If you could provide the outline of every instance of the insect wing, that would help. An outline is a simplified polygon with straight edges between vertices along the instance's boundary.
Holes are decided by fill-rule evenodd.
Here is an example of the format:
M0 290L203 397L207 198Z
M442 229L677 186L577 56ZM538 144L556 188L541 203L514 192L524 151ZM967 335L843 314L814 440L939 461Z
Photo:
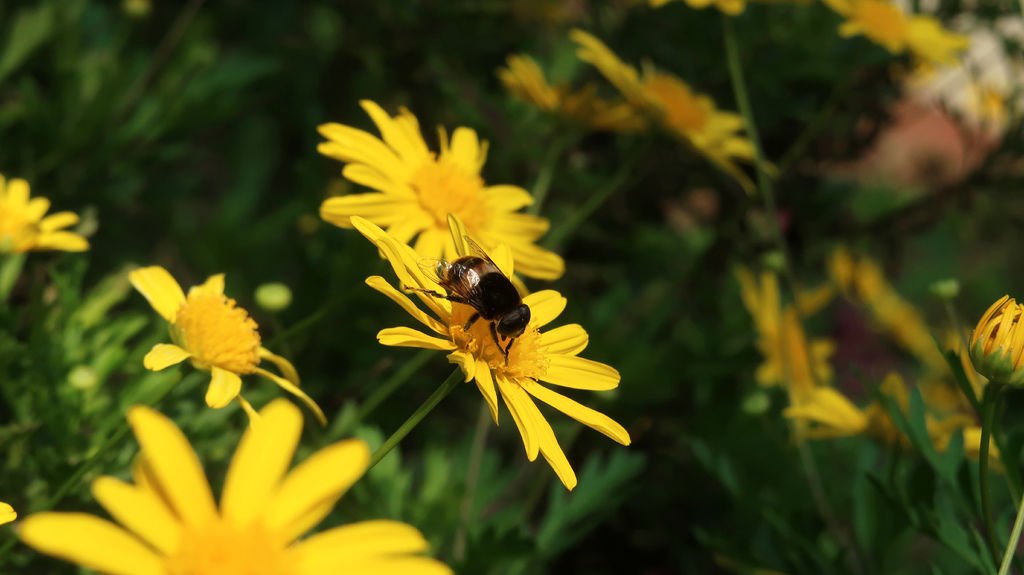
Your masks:
M494 263L492 259L482 247L468 235L464 235L463 238L469 249L469 255L477 256L493 264Z
M444 287L447 284L448 272L451 267L451 263L444 259L430 258L421 258L416 262L419 268L427 278L435 282Z

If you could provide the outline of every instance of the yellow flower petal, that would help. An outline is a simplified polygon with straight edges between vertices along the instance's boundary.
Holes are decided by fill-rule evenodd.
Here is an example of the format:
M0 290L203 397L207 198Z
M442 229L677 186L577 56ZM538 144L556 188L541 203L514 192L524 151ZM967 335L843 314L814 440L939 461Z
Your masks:
M122 525L163 554L169 554L176 550L181 538L181 527L178 520L155 494L151 491L128 484L112 477L103 476L94 481L92 485L92 492L97 501Z
M488 204L499 210L513 212L530 205L534 202L533 197L525 190L519 186L507 185L493 185L482 190Z
M571 491L577 485L577 478L561 447L558 443L552 428L529 396L523 391L524 398L521 405L525 417L532 419L539 444L540 452L567 489Z
M529 394L579 422L605 435L611 439L623 445L630 445L631 440L627 431L619 424L607 416L530 380L520 380L522 386Z
M205 400L208 406L215 409L223 408L229 404L239 393L241 389L241 379L239 375L233 372L214 366L211 371L211 380L206 393Z
M449 214L447 219L449 230L457 255L460 257L471 255L471 250L465 238L469 235L463 223L458 217L453 214Z
M347 575L451 575L453 570L436 560L424 557L376 557L355 563L346 564L343 573ZM325 571L301 569L298 575L321 575Z
M87 514L75 513L39 513L24 519L17 532L21 540L38 551L111 575L166 575L163 563L156 554L137 539L119 527L107 521Z
M427 542L416 528L400 522L384 520L374 520L361 522L331 529L315 535L296 545L292 550L295 554L298 568L303 572L322 573L333 573L348 572L346 568L350 565L362 562L369 558L419 553L427 550L428 546Z
M144 357L143 364L146 369L153 371L160 371L188 359L191 355L188 351L174 344L156 344Z
M411 328L405 327L383 328L377 335L377 340L383 345L390 346L409 347L447 351L456 349L456 345L450 340L433 337Z
M30 221L35 222L39 222L50 208L50 202L47 198L41 197L35 197L30 200L26 206L24 216Z
M310 397L297 385L293 382L281 377L261 368L256 368L253 372L269 379L283 389L296 397L306 405L314 414L318 421L322 425L326 425L326 417L319 405Z
M607 365L594 361L577 357L561 355L552 355L548 357L549 363L545 374L539 378L548 383L565 387L597 391L614 389L618 386L620 379L618 371Z
M8 523L13 521L17 518L17 514L11 505L4 502L0 502L0 525Z
M6 186L7 200L9 203L21 207L27 204L30 196L30 187L26 180L19 178L14 178L9 181Z
M386 296L401 307L405 311L415 319L419 321L428 327L433 331L441 335L448 336L449 332L447 326L423 311L407 296L396 289L381 276L371 276L364 281L367 285Z
M199 460L181 431L166 417L147 407L135 406L128 411L128 419L156 483L175 512L185 524L192 527L205 525L217 515L211 491Z
M223 295L225 287L225 274L221 273L210 276L203 284L192 287L189 292L194 291L200 293L205 293L213 295Z
M488 406L495 424L499 425L499 415L497 395L493 378L487 361L483 359L476 360L475 379L476 384Z
M333 224L346 228L351 227L351 217L356 216L363 217L381 226L388 225L401 221L405 206L410 200L389 194L373 193L351 194L329 198L322 203L320 210L320 214L323 219Z
M475 357L470 352L459 350L451 352L447 357L448 361L459 366L465 375L464 382L468 383L469 381L473 380L476 374L477 365Z
M89 242L82 236L71 232L59 231L41 233L36 239L35 244L35 249L46 250L55 250L71 252L81 252L89 249Z
M533 405L526 393L514 382L509 380L502 375L496 374L495 380L504 401L509 410L523 440L526 453L528 460L533 461L537 458L540 448L539 438L534 419L525 404Z
M536 328L543 327L558 317L565 308L567 304L567 300L556 291L552 290L543 290L529 294L523 298L524 303L530 307L531 313L530 326Z
M407 180L412 174L406 164L382 141L368 132L335 123L330 123L319 126L318 132L330 141L318 145L318 152L326 156L346 162L359 163L372 167L384 174L392 174L397 178Z
M151 266L149 267L136 269L129 274L129 279L132 285L145 297L156 312L168 322L173 323L177 312L185 300L185 295L180 286L167 270L159 266Z
M300 378L298 373L293 364L288 360L282 356L280 356L261 346L259 349L259 357L272 363L282 374L286 379L292 382L296 385L300 385Z
M550 330L540 334L538 345L543 348L545 353L549 355L564 355L575 356L582 352L588 344L589 336L582 326L578 324L568 324Z
M76 225L79 221L78 215L72 212L64 211L52 214L42 219L39 224L40 231L45 232L52 232Z
M429 151L420 133L405 130L399 122L392 118L377 104L369 100L364 100L359 103L363 109L369 115L381 134L386 144L394 150L403 161L412 164L417 164L431 159Z
M297 537L320 521L333 505L364 473L369 463L370 452L366 443L360 440L349 440L336 443L315 453L291 472L286 478L276 493L271 497L265 519L267 528L282 533L288 541Z
M288 470L301 434L303 420L301 412L286 400L277 398L260 412L258 424L250 426L243 436L236 450L228 470L221 499L221 509L224 517L238 525L245 525L260 516L278 485Z

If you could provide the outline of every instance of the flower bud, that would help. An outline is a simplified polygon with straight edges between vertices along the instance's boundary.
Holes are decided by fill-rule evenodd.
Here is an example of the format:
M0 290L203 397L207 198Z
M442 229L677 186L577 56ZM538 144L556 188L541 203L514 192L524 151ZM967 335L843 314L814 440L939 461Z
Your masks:
M988 309L979 321L971 337L970 344L970 356L976 370L994 382L1012 385L1024 385L1024 307L1008 296L1003 296Z
M275 312L282 311L288 307L292 300L292 294L290 289L285 284L274 282L259 285L255 292L255 300L260 307L268 311Z

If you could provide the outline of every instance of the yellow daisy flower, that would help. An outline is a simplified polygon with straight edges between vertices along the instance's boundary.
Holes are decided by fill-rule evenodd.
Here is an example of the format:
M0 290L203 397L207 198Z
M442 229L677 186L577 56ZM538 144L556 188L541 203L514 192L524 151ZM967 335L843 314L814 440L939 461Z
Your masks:
M558 317L566 305L566 299L553 290L535 292L522 299L531 309L530 323L506 356L493 339L487 321L476 321L467 332L463 327L474 312L472 307L418 292L414 293L426 311L379 275L366 279L368 285L388 297L436 334L430 335L408 327L387 328L378 332L378 340L382 345L424 348L448 352L449 361L460 366L467 382L474 379L497 425L499 418L498 395L502 397L522 437L528 459L532 461L542 454L565 486L571 490L577 483L575 474L546 419L533 400L538 400L624 445L630 445L630 436L623 427L608 417L550 389L540 382L562 387L595 391L611 390L618 386L621 375L611 366L578 357L588 344L588 333L578 324L566 325L544 332L540 329ZM403 287L445 293L436 280L420 270L421 255L368 220L353 216L352 223L357 230L374 243L388 260ZM470 252L465 240L465 228L453 217L451 221L451 235L459 257ZM502 272L511 277L513 262L510 249L500 245L491 257Z
M242 375L256 374L269 379L304 402L323 425L327 420L317 404L299 388L300 378L291 362L262 347L258 326L245 309L238 307L236 301L224 295L224 274L210 276L202 285L191 287L187 297L180 286L167 270L157 265L132 271L129 276L132 285L145 297L156 312L168 322L173 344L156 344L144 359L144 365L148 370L159 371L188 359L195 368L210 372L212 377L205 398L207 405L212 408L223 408L237 397L250 418L256 415L253 407L240 395ZM259 367L263 359L275 365L284 376L279 376Z
M746 0L682 0L689 6L696 9L703 9L713 4L718 9L722 12L729 15L738 15L744 11L746 4ZM649 0L649 6L657 8L663 6L672 0Z
M80 235L66 230L68 227L76 225L80 219L73 212L60 212L45 216L51 204L48 199L41 197L30 198L30 187L27 181L20 179L12 179L7 182L0 173L0 253L19 253L37 250L56 250L74 252L86 251L89 247L88 241Z
M955 63L958 55L968 47L968 38L943 28L939 22L930 16L906 14L901 8L889 0L824 0L827 5L846 19L839 29L839 34L844 37L863 36L894 54L910 53L918 59L932 64L947 65Z
M567 85L552 86L548 83L539 65L530 56L515 55L507 57L507 67L499 69L498 76L507 91L518 99L549 113L558 115L598 131L608 131L624 133L642 131L647 125L646 119L637 113L633 107L623 102L604 100L597 95L595 86L589 83L581 89L574 91Z
M743 119L736 113L719 111L710 97L696 93L678 77L647 66L642 72L624 62L597 38L576 28L569 37L579 45L577 57L598 69L605 78L622 93L627 102L641 114L650 118L663 129L688 144L710 161L735 179L748 190L753 189L749 179L738 166L736 161L753 161L753 148L749 139L742 135Z
M809 427L804 430L804 436L815 439L849 437L860 435L872 437L885 444L911 447L911 442L893 421L886 407L875 400L863 409L858 407L842 393L830 387L817 387L805 396L801 402L786 408L783 416L795 421L807 423ZM980 452L981 430L973 418L965 414L949 414L941 417L932 406L926 403L926 428L932 443L939 452L945 451L957 430L963 432L965 453L976 459ZM890 373L880 385L880 392L895 401L903 413L909 412L909 395L903 379L898 373ZM990 441L990 449L998 453L995 443Z
M383 520L367 521L327 530L300 541L296 540L326 517L340 498L366 471L370 455L367 445L359 440L342 441L322 449L287 474L301 433L302 418L298 409L280 398L261 410L259 424L248 427L229 466L218 508L199 460L186 438L170 419L146 407L133 407L127 416L142 450L130 484L109 476L96 479L91 486L96 499L120 525L90 514L50 512L28 516L17 530L22 541L39 551L109 575L358 575L449 575L451 570L434 559L418 555L427 549L427 542L415 528L399 522Z
M829 360L836 347L832 340L824 338L808 340L796 310L791 306L782 306L778 278L770 272L762 272L758 278L748 269L740 268L735 272L741 288L741 298L752 318L758 335L757 346L764 360L755 375L756 381L763 386L783 385L791 394L794 401L811 392L816 386L829 382L833 376ZM829 301L816 293L802 295L800 308L810 313Z
M456 128L450 138L443 128L439 129L440 153L428 149L415 116L405 109L393 118L372 101L362 101L362 105L381 133L382 139L362 130L335 123L321 125L318 132L328 140L317 147L321 154L347 163L342 173L346 179L376 191L329 198L323 202L320 212L323 219L340 227L350 228L352 216L363 217L387 229L392 236L406 244L415 237L415 250L426 257L453 259L456 251L448 233L447 214L456 214L475 238L488 250L502 243L510 247L521 275L542 279L557 279L565 270L561 256L536 246L535 241L547 232L549 225L547 219L516 212L532 203L533 199L527 191L514 185L485 185L480 173L486 159L487 143L480 141L475 131L465 127Z
M12 522L17 518L17 514L11 505L4 502L0 502L0 525Z

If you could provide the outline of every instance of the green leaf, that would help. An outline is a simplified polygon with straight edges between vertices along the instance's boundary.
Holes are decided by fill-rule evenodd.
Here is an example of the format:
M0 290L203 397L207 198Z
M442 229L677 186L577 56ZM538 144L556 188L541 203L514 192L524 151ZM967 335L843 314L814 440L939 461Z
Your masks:
M54 5L43 3L34 7L22 9L16 14L7 34L7 42L3 50L0 54L0 84L12 72L25 62L27 58L55 33L55 12Z

